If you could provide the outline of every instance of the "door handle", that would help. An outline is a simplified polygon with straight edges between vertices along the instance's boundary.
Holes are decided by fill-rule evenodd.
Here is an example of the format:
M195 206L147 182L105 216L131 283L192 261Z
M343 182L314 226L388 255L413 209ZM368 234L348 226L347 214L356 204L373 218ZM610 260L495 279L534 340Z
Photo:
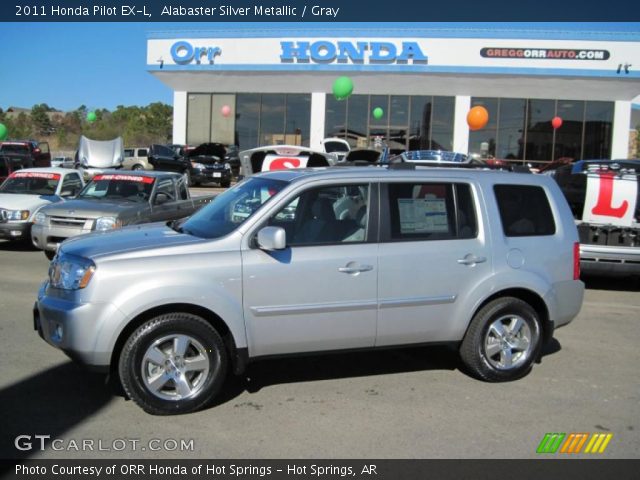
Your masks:
M372 265L362 265L360 266L350 266L340 267L339 266L338 271L342 273L353 274L374 270Z
M475 255L471 254L467 254L464 258L460 259L457 260L457 263L463 265L467 265L472 266L479 263L483 263L487 261L487 257L476 257Z

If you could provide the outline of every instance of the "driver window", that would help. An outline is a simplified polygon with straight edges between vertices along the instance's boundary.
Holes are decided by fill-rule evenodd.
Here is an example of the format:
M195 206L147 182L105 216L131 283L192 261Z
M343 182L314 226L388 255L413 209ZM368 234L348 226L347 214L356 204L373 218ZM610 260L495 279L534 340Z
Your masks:
M269 225L285 228L288 246L297 246L331 244L363 242L367 240L367 230L369 211L369 184L351 185L331 186L307 190L293 200L270 219Z

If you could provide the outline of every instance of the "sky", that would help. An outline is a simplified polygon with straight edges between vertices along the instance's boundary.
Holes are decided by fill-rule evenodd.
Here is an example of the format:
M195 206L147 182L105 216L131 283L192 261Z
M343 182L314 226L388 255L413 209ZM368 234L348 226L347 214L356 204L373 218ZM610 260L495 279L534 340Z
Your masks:
M213 27L227 26L257 27L261 24L170 23L1 23L0 28L0 44L4 46L2 50L2 65L0 69L0 108L6 109L10 106L28 108L41 102L63 111L73 110L84 104L88 109L106 108L113 111L118 105L136 105L143 106L157 101L172 104L172 90L146 71L146 41L148 32L175 30L201 30ZM589 30L639 31L638 24L620 24L602 23L588 25ZM537 28L576 30L585 29L584 24L547 23L533 24L520 23L518 28L528 25ZM348 23L332 24L336 30L348 29ZM313 24L304 24L309 28L313 28ZM506 27L513 24L497 24ZM321 25L326 31L327 23Z

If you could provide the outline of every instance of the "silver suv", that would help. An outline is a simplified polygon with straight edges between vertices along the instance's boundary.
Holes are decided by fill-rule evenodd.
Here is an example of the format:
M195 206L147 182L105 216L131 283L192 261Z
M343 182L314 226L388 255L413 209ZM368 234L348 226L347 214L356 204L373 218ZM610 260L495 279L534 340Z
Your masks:
M200 409L218 394L229 370L239 375L248 362L266 356L447 342L456 345L470 374L487 381L508 381L525 375L540 355L543 342L580 312L584 286L580 281L578 237L571 212L557 184L549 177L505 172L439 168L435 169L342 168L286 170L255 175L223 193L185 222L131 227L105 234L92 234L64 242L50 267L49 278L40 289L34 311L35 326L44 340L87 365L117 373L126 393L144 410L153 414L176 414Z

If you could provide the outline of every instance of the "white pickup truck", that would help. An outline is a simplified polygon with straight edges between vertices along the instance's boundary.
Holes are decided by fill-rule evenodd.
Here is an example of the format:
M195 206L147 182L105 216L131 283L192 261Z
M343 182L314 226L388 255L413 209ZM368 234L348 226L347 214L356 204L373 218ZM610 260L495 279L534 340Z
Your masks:
M42 207L74 196L82 190L84 183L78 171L62 168L34 168L15 171L0 185L0 239L31 241L30 232L34 215Z

